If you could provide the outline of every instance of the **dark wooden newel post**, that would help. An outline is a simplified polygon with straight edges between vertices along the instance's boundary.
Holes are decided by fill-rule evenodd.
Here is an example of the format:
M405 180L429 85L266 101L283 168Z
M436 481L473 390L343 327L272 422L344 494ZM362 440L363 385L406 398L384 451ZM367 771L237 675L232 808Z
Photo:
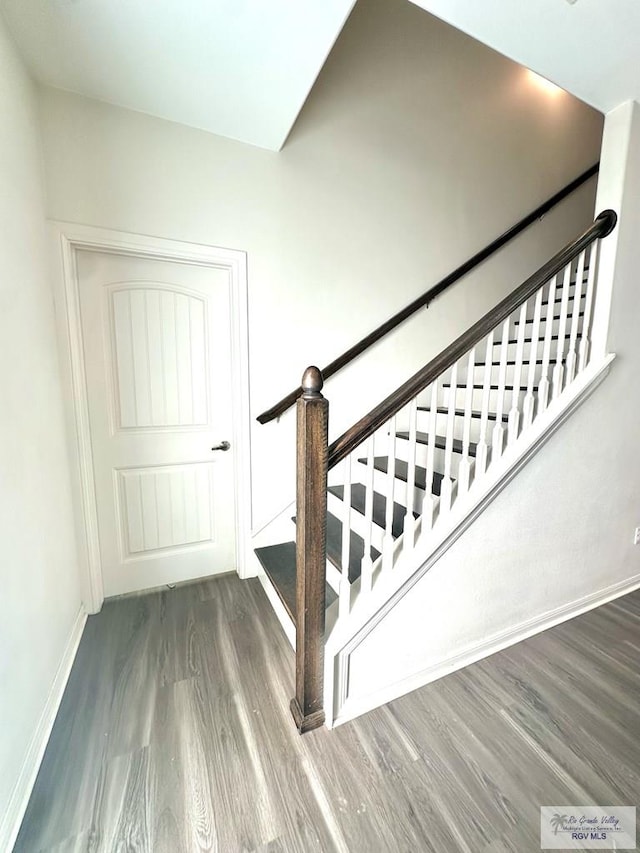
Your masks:
M319 368L311 366L305 372L301 381L302 395L297 402L297 494L296 517L296 696L291 702L291 710L300 734L323 725L325 717L323 707L323 674L325 611L328 414L328 402L321 394L323 380Z

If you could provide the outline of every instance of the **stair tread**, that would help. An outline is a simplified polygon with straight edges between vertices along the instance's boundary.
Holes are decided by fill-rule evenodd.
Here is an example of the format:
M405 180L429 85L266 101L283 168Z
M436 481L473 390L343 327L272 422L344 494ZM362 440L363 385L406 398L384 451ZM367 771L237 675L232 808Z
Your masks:
M525 321L526 324L533 323L535 318L526 318ZM552 319L555 320L561 320L561 315L554 315ZM541 317L540 320L541 323L548 321L548 318L544 317L545 318ZM578 317L584 316L584 311L578 312ZM514 321L514 325L520 325L520 319ZM571 319L570 315L567 312L566 319L570 321Z
M475 390L482 390L485 386L482 383L478 384L473 384L472 387ZM528 391L528 384L521 385L516 387L521 391ZM511 385L504 385L504 391L513 391L515 386ZM468 384L464 383L462 384L457 384L455 389L466 389ZM489 386L489 390L499 390L499 386L493 384ZM443 383L442 388L451 388L451 383ZM532 387L532 392L537 392L538 387L537 385Z
M395 477L404 482L408 482L408 463L402 460L396 460L395 469ZM420 489L426 492L426 468L419 466L415 466L415 487ZM374 457L373 463L375 470L386 474L388 470L388 456L381 456L379 457ZM431 494L439 497L443 475L438 472L434 472L433 476ZM362 465L367 463L366 457L358 460Z
M288 614L295 623L296 619L296 543L294 541L256 548L255 553L277 592Z
M562 299L562 295L555 297L553 304L557 304L561 303ZM549 300L545 298L541 303L542 306L546 306L549 304ZM570 293L568 297L569 302L575 299L574 293ZM582 290L580 298L583 299L586 295L586 291Z
M471 418L480 419L482 416L482 411L472 410L470 414ZM447 415L449 411L447 407L438 407L436 411L438 414ZM432 409L428 406L418 406L417 409L421 412L430 413ZM466 414L464 409L456 409L454 413L457 417L462 417ZM497 414L489 412L487 416L489 420L497 420ZM504 415L502 419L505 423L508 421L508 416Z
M287 612L295 624L296 620L296 543L292 541L254 549L255 553L279 596ZM325 592L327 608L338 597L334 591L327 583Z
M372 521L380 527L385 529L386 517L386 496L374 491ZM352 509L365 516L366 488L362 483L354 483L351 487L351 503ZM392 535L394 539L401 535L403 531L406 508L395 501L392 525ZM327 491L344 501L344 486L331 486ZM414 517L418 518L418 514L414 513Z
M332 514L328 512L327 517L326 539L327 543L327 557L338 570L342 572L342 522ZM351 530L348 574L349 580L352 584L361 575L361 562L365 551L364 540L355 532ZM377 548L371 547L371 557L374 562L380 555Z
M416 440L418 444L429 445L429 437L428 433L420 432L416 432ZM435 435L435 448L443 450L446 448L446 436ZM457 438L453 438L452 445L453 452L458 453L462 453L463 449L463 441ZM396 433L397 437L404 440L409 440L409 431L400 431ZM469 446L469 456L476 456L476 444L470 441Z
M341 573L342 569L342 522L330 512L327 512L326 520L326 546L327 558ZM349 561L349 580L352 584L361 574L361 562L364 555L364 540L355 532L351 530ZM374 562L380 555L377 548L371 547L371 557ZM295 515L291 520L295 523Z
M475 362L475 367L486 367L488 363L484 362ZM517 361L511 360L504 363L507 366L515 366ZM530 360L523 360L521 363L523 367L528 366L532 363ZM550 358L547 364L556 364L559 360L556 358ZM496 367L500 367L500 361L492 361L489 365ZM535 362L536 365L543 365L543 359L537 359ZM561 363L565 363L566 358L560 359Z
M545 340L546 335L543 335L535 341L531 338L524 338L522 343L531 343L535 342L540 343ZM509 339L506 344L518 344L518 339ZM550 340L558 340L559 336L557 334L553 334L550 336ZM502 345L500 340L494 341L493 345L494 347L498 346L499 347ZM564 337L565 340L569 340L571 336L570 333L566 333ZM581 334L578 334L575 338L579 341L581 338Z

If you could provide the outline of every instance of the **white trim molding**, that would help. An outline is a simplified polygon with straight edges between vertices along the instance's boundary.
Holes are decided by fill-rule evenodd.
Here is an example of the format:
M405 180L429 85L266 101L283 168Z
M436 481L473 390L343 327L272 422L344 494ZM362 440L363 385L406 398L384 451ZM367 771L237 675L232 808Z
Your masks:
M369 694L346 699L330 727L335 727L406 694L544 631L632 592L640 588L640 573L627 579L548 611L493 635L434 665ZM349 665L341 661L342 666Z
M54 679L43 710L28 748L6 812L0 826L0 850L10 851L15 843L44 754L65 690L82 636L87 617L85 609L81 608L76 617L59 666Z
M80 559L83 566L83 597L88 613L99 612L104 599L96 500L93 477L93 464L84 363L76 253L80 250L104 252L141 258L171 261L226 269L230 282L232 400L233 415L232 438L234 449L236 568L241 579L255 573L247 558L252 524L251 509L249 366L248 359L248 294L246 253L242 251L123 232L65 222L50 222L55 275L55 292L63 376L72 405L72 411L66 412L70 437L74 495L79 521L77 534Z
M468 492L454 507L441 526L425 539L423 549L416 548L411 559L402 564L398 563L385 582L379 582L373 592L359 607L357 602L350 615L350 620L336 624L337 602L327 612L327 640L325 648L324 701L326 724L330 728L439 677L430 669L405 680L414 686L405 687L405 681L399 682L371 696L352 696L350 692L350 676L351 656L360 645L468 528L565 421L595 390L608 373L615 355L611 354L587 367L560 397L553 401L521 438L507 449L482 481L482 489L474 493ZM463 655L458 666L444 663L433 669L443 674L466 665L472 660ZM505 643L503 647L522 638L518 635L514 640ZM484 656L480 652L474 660ZM381 694L387 697L378 701Z

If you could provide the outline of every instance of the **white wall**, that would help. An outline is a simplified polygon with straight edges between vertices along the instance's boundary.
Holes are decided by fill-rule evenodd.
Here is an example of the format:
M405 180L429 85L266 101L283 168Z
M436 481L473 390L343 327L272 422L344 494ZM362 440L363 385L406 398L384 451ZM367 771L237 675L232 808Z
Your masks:
M38 739L46 725L46 707L58 670L79 617L80 599L71 509L68 463L64 437L62 405L54 331L53 302L47 274L41 149L34 87L26 75L0 19L0 185L0 584L0 849L6 849L24 803L42 742Z
M445 673L444 661L458 668L489 646L512 642L523 632L542 628L546 619L566 618L578 609L640 585L640 547L633 545L634 530L640 523L640 458L638 451L640 348L637 329L640 305L637 247L640 230L640 104L627 103L606 117L598 208L612 207L620 213L619 226L602 247L615 250L612 262L613 283L608 348L617 356L605 381L476 521L356 651L352 658L351 700L366 704L366 696L397 684L397 692Z
M299 383L303 369L312 362L322 366L598 159L602 116L565 94L554 97L534 87L522 69L403 0L359 0L284 149L276 154L50 89L42 92L49 216L56 219L247 250L250 280L251 392L254 417ZM330 429L334 437L409 375L588 222L593 208L593 185L536 227L522 245L412 322L348 374L326 385L331 404ZM253 428L254 530L258 528L293 496L293 413L277 424Z

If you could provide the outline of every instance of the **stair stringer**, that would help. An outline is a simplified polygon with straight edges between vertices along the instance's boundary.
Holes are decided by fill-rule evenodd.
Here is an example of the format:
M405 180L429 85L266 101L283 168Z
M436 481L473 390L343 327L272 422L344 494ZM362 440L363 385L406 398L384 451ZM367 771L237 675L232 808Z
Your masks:
M380 578L369 595L360 600L356 582L352 590L353 606L348 616L338 619L338 601L327 612L324 684L324 703L327 727L331 728L363 714L445 674L440 671L429 671L422 680L396 682L386 690L360 696L353 695L349 689L353 653L363 641L422 578L537 452L562 424L591 394L605 378L615 355L609 354L597 361L593 360L584 370L521 434L479 480L473 483L467 493L456 501L450 513L438 521L427 534L418 537L414 550L410 553L400 553L392 570ZM492 648L483 654L464 656L447 665L446 672L451 672L496 650ZM401 538L394 543L399 547Z
M258 531L254 533L247 551L249 571L248 577L257 577L261 584L294 651L296 647L296 628L294 622L287 612L281 601L277 591L256 555L257 549L294 539L296 534L295 520L296 508L296 502L292 501ZM326 571L328 584L336 590L339 588L340 573L332 563L327 558Z
M274 543L283 539L286 540L292 538L292 529L295 533L295 528L292 528L292 518L295 514L296 510L296 506L295 499L289 503L271 519L259 530L253 533L251 540L251 549Z
M285 506L281 511L261 528L253 534L250 544L247 551L251 575L257 577L281 625L286 636L294 650L296 645L295 625L282 603L275 588L266 573L256 555L256 549L262 546L269 545L295 538L295 528L292 524L291 518L295 513L295 500Z

